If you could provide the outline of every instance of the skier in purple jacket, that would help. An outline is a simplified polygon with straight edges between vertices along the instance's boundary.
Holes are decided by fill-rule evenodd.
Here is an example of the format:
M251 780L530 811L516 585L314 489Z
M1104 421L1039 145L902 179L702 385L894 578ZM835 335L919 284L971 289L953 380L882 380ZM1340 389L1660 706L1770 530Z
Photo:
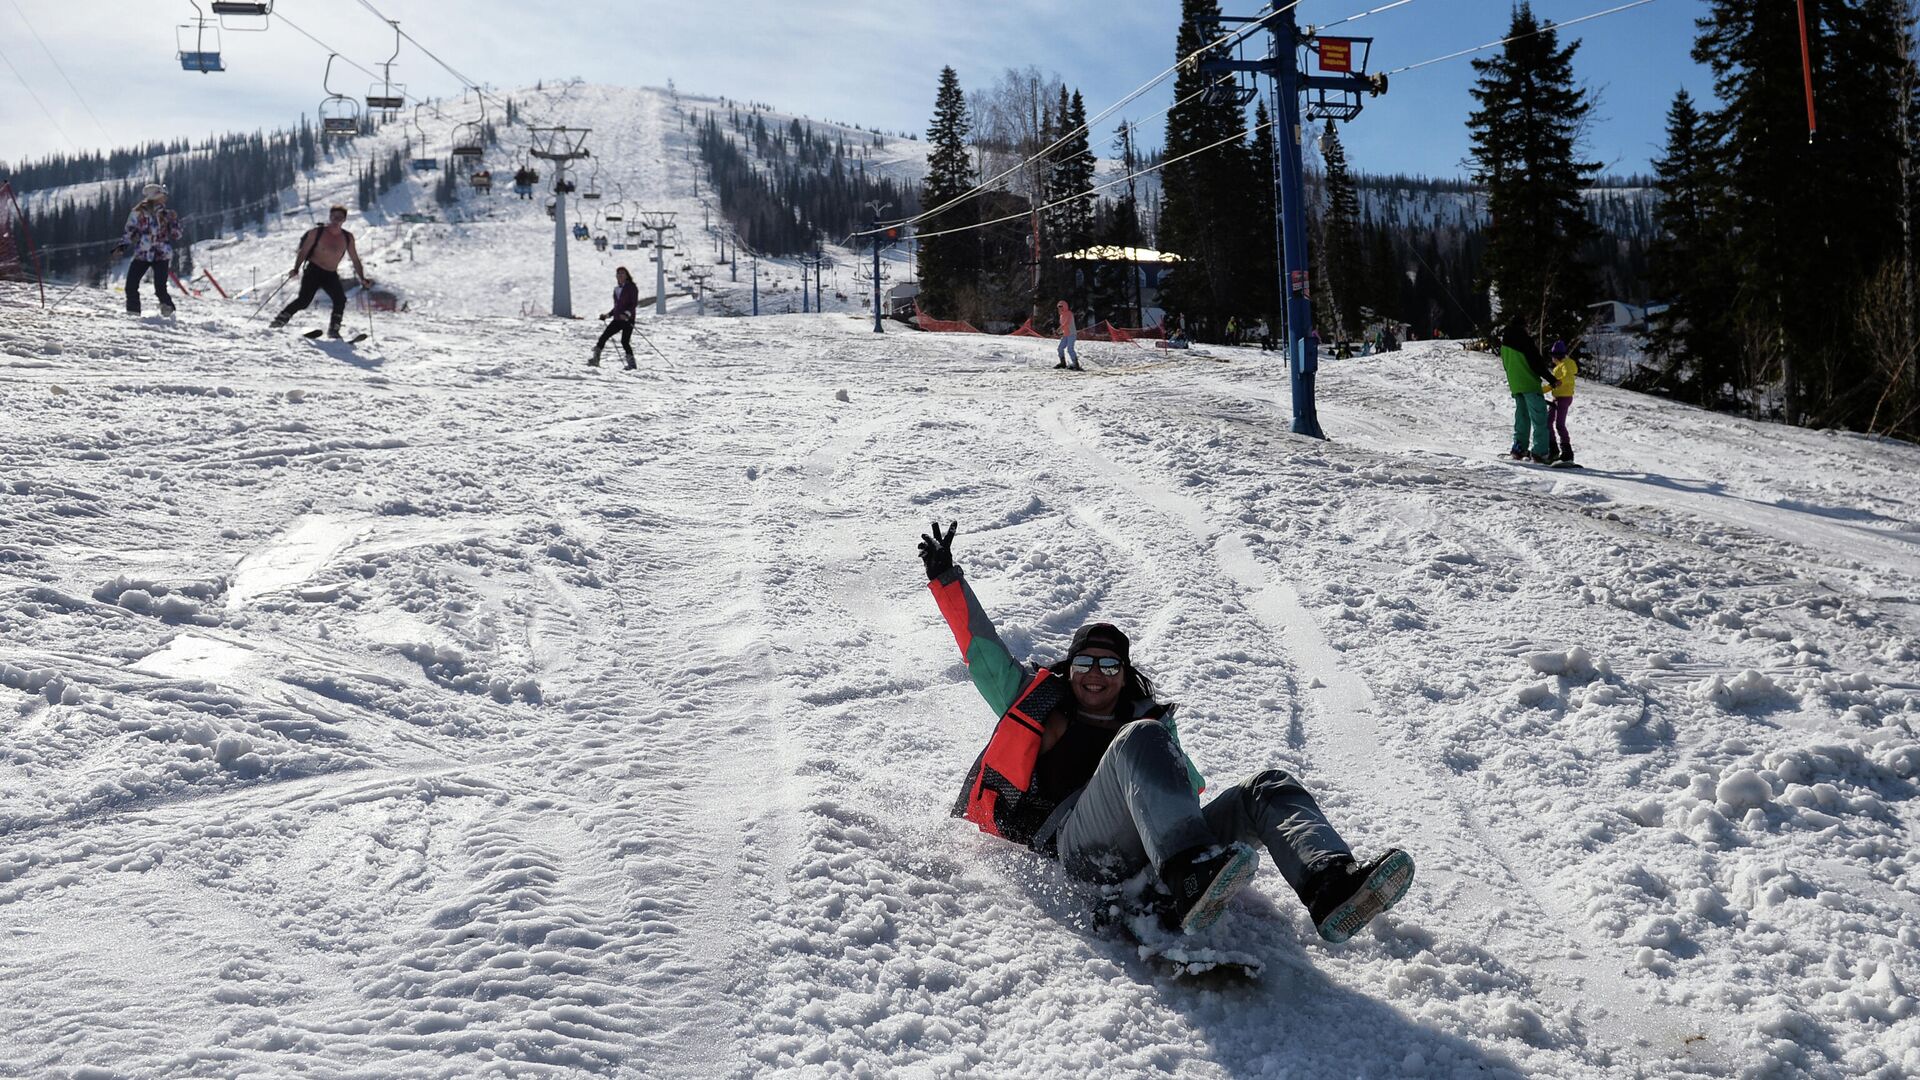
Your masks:
M592 351L588 366L599 366L602 350L609 339L617 332L621 335L621 344L626 356L625 369L632 370L637 366L630 342L638 305L638 291L627 268L623 266L616 269L618 284L614 292L614 308L609 312L600 314L599 319L608 322Z

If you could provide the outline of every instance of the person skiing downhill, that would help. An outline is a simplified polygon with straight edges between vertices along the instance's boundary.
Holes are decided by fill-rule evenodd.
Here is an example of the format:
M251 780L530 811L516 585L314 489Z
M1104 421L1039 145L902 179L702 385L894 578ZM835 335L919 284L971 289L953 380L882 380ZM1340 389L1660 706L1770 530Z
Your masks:
M625 369L632 370L638 366L630 343L637 311L638 297L637 287L626 267L616 267L617 286L614 292L614 308L609 312L603 313L598 317L607 323L592 351L587 365L598 368L605 343L617 332L621 335L621 344L626 356Z
M1544 384L1554 381L1552 373L1541 356L1539 349L1518 318L1508 324L1502 335L1499 352L1514 401L1513 442L1508 454L1515 460L1551 464L1551 450Z
M1151 866L1170 896L1161 917L1169 928L1189 932L1207 929L1258 869L1253 844L1260 844L1305 906L1321 938L1338 944L1399 902L1412 884L1413 859L1397 847L1362 865L1326 818L1311 794L1287 771L1272 768L1223 789L1203 806L1199 797L1204 782L1178 742L1173 704L1157 701L1150 679L1132 662L1130 638L1105 622L1085 624L1074 635L1065 661L1029 670L1012 658L952 557L955 522L943 534L937 522L918 546L932 593L959 646L971 681L1000 719L988 744L974 764L952 812L988 832L1056 858L1073 876L1098 883L1117 883Z
M271 328L283 328L296 313L306 308L320 291L325 291L333 304L327 335L336 339L341 337L340 330L346 307L346 295L337 269L343 256L351 260L358 283L363 290L372 283L365 275L353 235L343 227L349 213L344 206L336 205L330 208L328 224L311 229L304 235L297 250L295 266L286 277L301 276L301 285L297 297L280 311L269 324Z
M1059 331L1061 336L1057 351L1058 358L1057 369L1084 370L1078 360L1076 347L1077 335L1074 316L1066 300L1056 302ZM1072 360L1071 365L1067 362L1070 356Z
M1551 369L1552 387L1549 409L1552 464L1574 464L1574 455L1567 429L1566 420L1574 397L1578 366L1565 340L1556 340L1549 351L1553 361Z
M182 238L183 230L177 213L167 206L168 189L158 182L144 185L142 199L130 210L121 241L112 249L114 257L131 246L133 253L125 283L125 304L128 314L141 314L139 287L142 277L150 271L154 289L162 316L171 316L176 309L167 290L167 282L171 272L172 243Z

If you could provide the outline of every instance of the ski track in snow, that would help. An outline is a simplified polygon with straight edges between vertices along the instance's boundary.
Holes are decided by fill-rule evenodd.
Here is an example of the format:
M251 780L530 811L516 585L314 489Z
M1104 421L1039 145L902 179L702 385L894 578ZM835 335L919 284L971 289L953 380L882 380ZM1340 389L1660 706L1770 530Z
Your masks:
M641 372L581 367L594 325L513 318L544 286L541 208L496 196L493 219L417 232L416 263L390 266L420 303L353 349L264 333L243 304L184 303L177 325L116 315L117 295L84 290L51 316L0 300L0 409L13 433L0 462L0 1076L528 1076L1905 1076L1920 1071L1920 822L1918 450L1854 436L1779 428L1584 385L1570 420L1588 470L1570 475L1497 463L1510 408L1496 361L1439 342L1322 369L1323 444L1286 435L1286 377L1248 350L1168 355L1088 343L1089 375L1053 372L1050 342L871 331L858 316L642 319ZM1090 925L1091 889L947 816L958 782L992 726L924 589L913 543L930 519L960 521L957 554L1015 654L1053 659L1088 618L1115 620L1181 715L1182 738L1215 785L1273 766L1297 771L1362 854L1405 845L1421 868L1405 904L1345 946L1325 947L1269 866L1210 937L1267 965L1254 987L1174 985ZM580 86L550 92L594 125L637 196L698 216L671 101L659 94ZM607 270L574 248L578 310L597 312ZM286 231L221 249L224 258L280 257ZM362 245L391 252L402 229L363 223Z

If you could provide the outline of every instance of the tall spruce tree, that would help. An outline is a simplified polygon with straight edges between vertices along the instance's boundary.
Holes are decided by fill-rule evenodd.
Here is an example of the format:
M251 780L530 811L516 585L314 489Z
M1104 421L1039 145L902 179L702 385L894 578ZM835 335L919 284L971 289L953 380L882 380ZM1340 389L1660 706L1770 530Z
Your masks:
M1249 259L1248 298L1249 310L1265 320L1277 337L1284 322L1279 285L1279 240L1275 157L1276 147L1270 113L1264 96L1257 101L1248 163L1252 196L1252 220L1247 230Z
M1253 295L1248 264L1252 238L1244 215L1254 199L1246 145L1237 137L1247 126L1244 110L1226 99L1210 100L1199 92L1220 76L1201 72L1199 63L1182 64L1173 87L1177 104L1167 113L1165 151L1169 159L1219 143L1218 147L1166 167L1157 241L1162 249L1181 256L1183 262L1163 277L1162 301L1169 311L1185 316L1190 328L1206 336L1218 335L1231 315L1241 311ZM1219 37L1220 9L1217 0L1182 0L1182 16L1176 38L1176 56L1183 59ZM1225 47L1217 47L1198 59L1229 58Z
M1572 63L1579 41L1561 47L1552 24L1540 24L1525 0L1513 9L1508 42L1497 56L1472 62L1478 78L1470 91L1480 106L1468 118L1477 180L1486 186L1490 221L1488 250L1482 270L1487 283L1499 296L1504 318L1520 317L1535 337L1574 337L1585 321L1591 272L1577 260L1578 247L1596 234L1580 195L1601 165L1577 159L1577 143L1593 103L1574 78Z
M1328 118L1323 134L1322 153L1325 166L1327 205L1324 212L1324 261L1327 279L1325 286L1336 327L1349 338L1357 336L1361 326L1360 308L1362 303L1364 258L1361 252L1358 232L1359 200L1333 120Z
M1730 269L1725 262L1722 239L1728 223L1720 203L1719 157L1690 94L1683 89L1677 93L1668 111L1664 154L1653 162L1660 201L1654 213L1661 232L1650 253L1653 294L1668 304L1668 312L1654 323L1649 335L1652 353L1664 362L1658 376L1660 388L1701 405L1719 402L1724 387L1740 384L1729 347Z
M1819 115L1819 136L1808 139L1802 78L1800 27L1795 7L1710 0L1692 55L1710 66L1722 106L1709 125L1723 159L1728 220L1739 227L1722 231L1734 295L1732 343L1743 363L1742 385L1778 389L1780 409L1790 422L1865 424L1875 401L1857 318L1859 292L1869 278L1899 254L1900 160L1904 144L1898 92L1905 60L1894 24L1908 25L1907 12L1878 0L1814 0L1807 5L1810 59Z
M970 128L965 97L954 69L947 65L940 73L934 115L927 131L930 148L927 174L922 185L921 204L931 211L974 187L975 176L967 139ZM963 297L975 290L980 269L979 242L973 229L924 238L919 241L920 305L931 316L954 319ZM940 212L922 224L923 232L936 233L973 225L977 218L976 204L971 199Z
M1061 134L1066 139L1058 150L1048 187L1048 203L1060 203L1048 212L1049 233L1054 252L1068 252L1086 248L1093 239L1095 199L1093 193L1096 160L1090 148L1084 104L1081 94L1076 90L1067 98L1063 89L1065 109L1061 123ZM1082 276L1077 287L1069 265L1062 284L1073 295L1062 295L1078 310L1084 310L1089 301L1086 277Z

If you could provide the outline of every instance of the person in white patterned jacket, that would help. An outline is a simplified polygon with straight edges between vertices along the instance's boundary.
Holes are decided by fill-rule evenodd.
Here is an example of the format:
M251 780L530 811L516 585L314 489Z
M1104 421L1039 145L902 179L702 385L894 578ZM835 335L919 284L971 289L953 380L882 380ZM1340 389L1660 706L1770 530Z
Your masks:
M167 290L167 282L171 272L172 244L183 236L178 214L166 205L168 196L166 186L150 182L144 186L142 200L134 206L128 217L122 240L114 249L114 255L131 246L133 253L125 286L126 310L132 314L141 314L141 305L138 291L142 277L151 271L154 290L163 315L171 315L175 307Z

